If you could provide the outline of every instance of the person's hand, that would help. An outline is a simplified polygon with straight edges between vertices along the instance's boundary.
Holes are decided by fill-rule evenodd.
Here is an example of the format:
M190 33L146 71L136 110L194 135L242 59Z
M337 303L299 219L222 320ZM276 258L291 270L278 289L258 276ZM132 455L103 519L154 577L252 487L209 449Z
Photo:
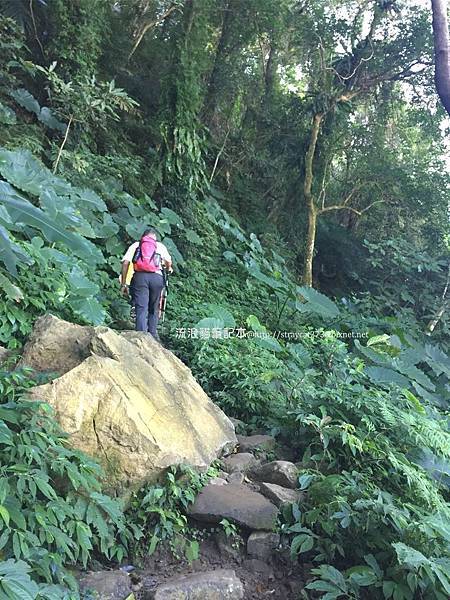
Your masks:
M122 284L120 290L121 288L121 294L126 297L130 296L129 295L129 286L125 284Z

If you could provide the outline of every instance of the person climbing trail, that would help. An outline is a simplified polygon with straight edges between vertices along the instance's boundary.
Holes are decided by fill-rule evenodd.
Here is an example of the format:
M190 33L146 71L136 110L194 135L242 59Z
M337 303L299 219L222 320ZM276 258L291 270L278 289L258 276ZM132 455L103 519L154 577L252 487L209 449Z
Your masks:
M135 308L136 316L136 330L149 332L159 342L159 336L157 332L161 294L165 285L163 273L163 267L170 273L172 272L172 259L165 245L157 240L157 232L153 229L147 228L139 241L131 244L122 259L121 285L122 293L130 296L132 304ZM131 268L133 269L130 281L130 274Z

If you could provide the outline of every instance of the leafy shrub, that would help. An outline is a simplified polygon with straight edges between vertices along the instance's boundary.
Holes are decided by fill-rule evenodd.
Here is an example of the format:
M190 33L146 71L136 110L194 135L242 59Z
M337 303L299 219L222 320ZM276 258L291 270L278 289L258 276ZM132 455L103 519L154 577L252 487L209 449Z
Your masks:
M153 554L159 543L165 541L169 543L173 553L178 557L181 551L190 562L198 557L199 544L197 540L193 538L194 534L189 528L185 512L189 505L194 502L196 495L215 473L213 466L205 473L199 473L187 466L172 467L166 472L163 483L156 485L149 485L133 495L127 515L127 519L143 531L143 537L135 547L135 551L137 555Z
M446 523L450 522L449 490L447 478L450 441L447 418L435 404L422 397L421 401L398 382L375 382L371 372L366 373L363 359L348 352L343 342L320 339L305 341L314 367L306 372L291 409L284 419L285 432L291 431L291 438L301 453L304 472L300 480L300 486L307 489L307 496L301 510L287 515L287 529L293 534L292 555L310 551L317 562L327 561L333 565L323 565L315 572L320 578L308 587L327 593L326 598L365 598L364 588L370 587L371 598L410 600L416 597L447 598L450 582L449 532ZM370 346L359 346L373 358L388 359L388 353L369 352ZM433 356L446 365L449 358L435 349ZM437 372L428 372L431 384L436 385L436 373L443 374L434 366ZM412 354L412 347L396 351L400 357ZM326 368L319 368L319 357L328 355ZM420 360L433 362L424 350ZM435 458L425 462L424 453ZM338 576L334 573L337 566L343 572Z
M248 422L255 422L255 419L264 420L270 414L276 411L282 400L274 387L270 385L273 380L280 378L284 369L281 361L270 351L259 346L254 340L235 338L225 340L209 340L197 342L198 350L192 360L191 367L198 380L207 392L227 414Z
M131 532L126 526L120 503L103 494L99 478L101 474L99 466L81 452L69 449L62 433L53 419L49 405L26 399L26 392L36 382L25 372L8 372L0 371L0 510L1 524L0 547L4 561L0 566L5 576L0 583L7 598L61 598L63 588L70 588L75 599L77 586L66 566L81 563L84 567L94 552L111 561L121 561L125 555L131 539ZM21 585L28 588L29 597L18 594ZM27 583L30 577L39 585Z

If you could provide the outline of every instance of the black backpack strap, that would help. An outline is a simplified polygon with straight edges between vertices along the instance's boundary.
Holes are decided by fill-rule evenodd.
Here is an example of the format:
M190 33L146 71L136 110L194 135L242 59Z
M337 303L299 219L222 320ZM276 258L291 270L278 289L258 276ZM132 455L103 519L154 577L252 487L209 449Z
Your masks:
M141 239L138 243L138 246L135 251L133 257L132 262L135 263L139 257L139 255L142 255L141 244Z

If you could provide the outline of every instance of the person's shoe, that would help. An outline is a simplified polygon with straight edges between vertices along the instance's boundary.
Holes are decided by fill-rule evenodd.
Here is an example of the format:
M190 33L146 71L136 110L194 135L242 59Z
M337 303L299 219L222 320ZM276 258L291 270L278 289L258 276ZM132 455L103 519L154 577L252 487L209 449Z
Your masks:
M159 343L161 343L161 340L158 333L154 334L151 334L155 340Z

